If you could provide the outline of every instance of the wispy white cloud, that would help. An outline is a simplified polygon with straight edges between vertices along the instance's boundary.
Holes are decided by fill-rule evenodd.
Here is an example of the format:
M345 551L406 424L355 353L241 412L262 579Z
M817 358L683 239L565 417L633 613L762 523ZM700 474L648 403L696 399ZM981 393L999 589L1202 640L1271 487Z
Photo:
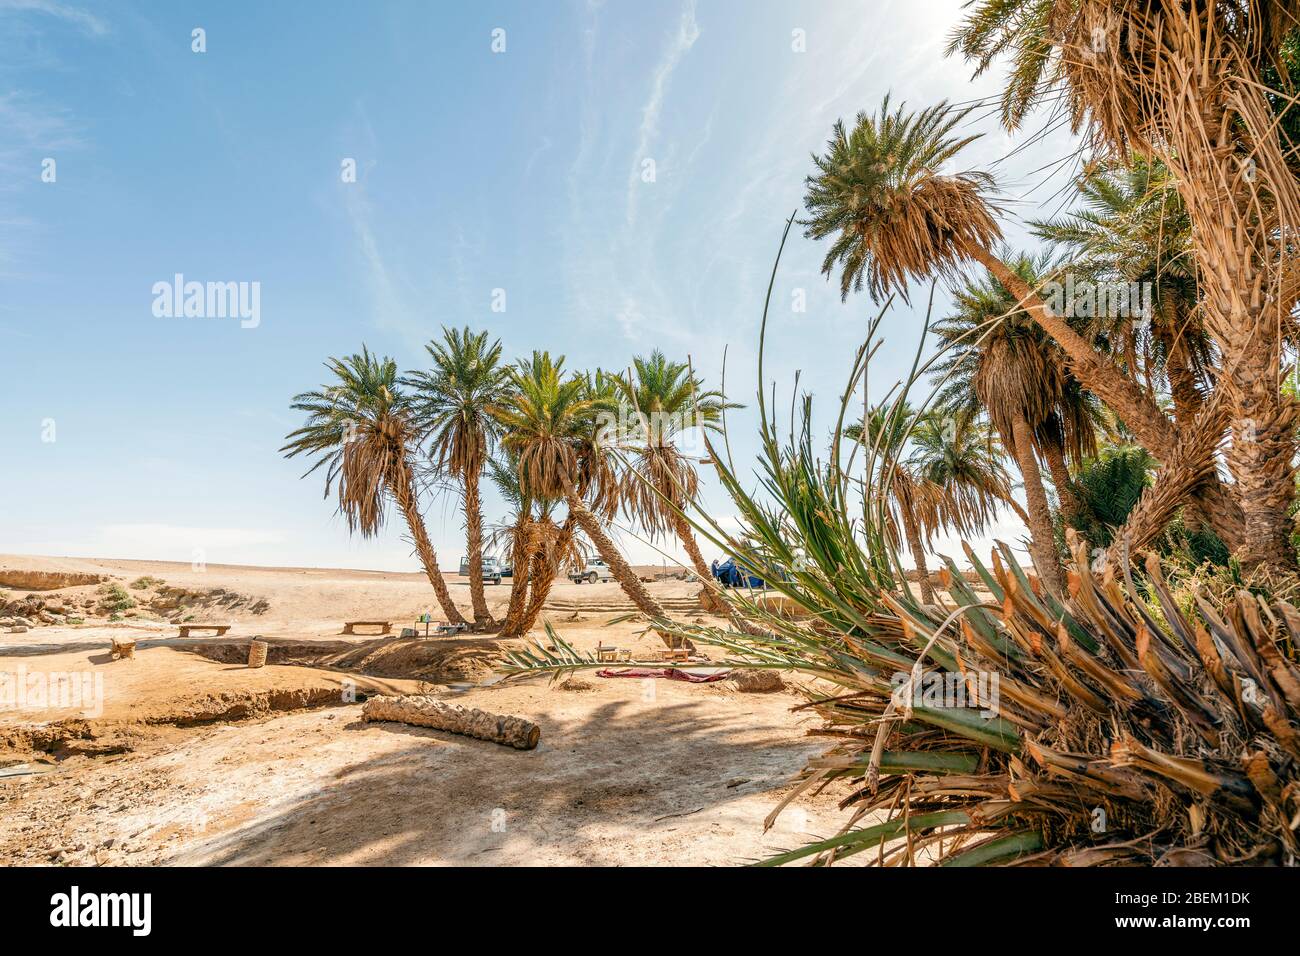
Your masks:
M404 337L411 348L418 349L425 338L423 329L416 320L415 312L409 305L390 269L380 245L373 219L373 212L361 183L344 186L344 204L357 246L357 251L365 268L364 277L369 295L373 321L379 328L393 331Z
M88 11L75 7L46 0L0 0L0 13L11 12L34 12L54 17L75 25L85 33L96 36L102 36L109 33L109 26L107 22Z
M531 175L532 170L539 157L550 150L554 144L550 137L543 137L541 142L538 147L529 157L524 170L524 177L527 178Z
M642 183L642 164L649 156L652 144L659 131L659 125L665 99L673 73L701 35L696 19L696 0L688 0L683 9L677 31L670 41L652 74L650 95L642 109L642 117L639 129L637 146L633 154L627 192L627 221L630 226L636 222L637 201Z

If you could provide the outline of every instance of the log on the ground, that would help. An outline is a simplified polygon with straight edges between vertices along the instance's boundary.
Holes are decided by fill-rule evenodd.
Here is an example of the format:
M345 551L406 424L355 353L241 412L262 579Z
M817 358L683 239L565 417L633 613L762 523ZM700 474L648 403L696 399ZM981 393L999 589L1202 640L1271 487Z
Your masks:
M114 638L111 638L112 643L110 656L112 660L125 659L130 659L134 657L136 642L133 640L128 640L120 641Z
M537 724L522 718L497 714L443 702L427 695L408 695L404 696L380 696L371 698L363 704L362 718L368 721L394 721L438 729L525 750L537 747L541 731Z

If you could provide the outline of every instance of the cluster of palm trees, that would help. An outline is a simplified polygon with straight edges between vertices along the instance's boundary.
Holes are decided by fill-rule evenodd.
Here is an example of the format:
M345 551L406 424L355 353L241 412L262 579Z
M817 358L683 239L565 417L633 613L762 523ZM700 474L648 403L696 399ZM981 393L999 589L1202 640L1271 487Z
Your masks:
M672 361L659 351L637 358L622 372L565 370L564 359L540 350L509 365L500 344L483 331L450 328L426 346L427 368L400 374L395 360L363 351L325 363L332 379L322 388L296 395L291 407L306 414L306 423L288 435L282 453L315 459L307 474L325 468L325 496L333 491L349 529L369 538L379 532L392 505L401 513L445 619L452 624L469 624L451 596L425 525L422 505L443 493L457 494L464 517L473 628L498 630L504 636L521 636L534 626L557 575L593 548L639 610L653 619L665 616L611 538L610 523L620 516L640 526L652 539L671 533L680 541L701 579L709 575L686 515L698 492L697 461L683 451L679 437L689 429L717 429L726 404L719 392L705 390L688 363ZM498 622L487 605L482 571L485 544L508 555L513 571L506 615ZM504 520L485 529L480 488L485 471L511 510Z
M874 298L904 297L913 280L946 280L954 289L952 309L932 326L943 348L928 368L936 391L925 415L897 405L851 435L895 454L889 494L925 582L921 542L944 524L963 533L981 530L993 502L1010 502L1004 455L1019 471L1032 558L1044 584L1064 594L1064 526L1089 534L1102 562L1157 541L1172 523L1215 538L1247 568L1297 572L1292 517L1295 502L1296 408L1285 387L1284 348L1293 342L1300 278L1294 235L1300 220L1300 163L1284 132L1292 102L1261 81L1295 46L1298 4L1218 3L1175 7L1094 0L985 0L975 3L951 44L985 69L1002 54L1013 62L1002 110L1007 129L1015 129L1044 101L1092 134L1093 156L1078 179L1078 209L1056 219L1030 223L1045 249L1020 251L1005 247L995 181L984 171L950 172L973 137L962 132L971 111L942 103L915 112L886 100L877 111L837 124L807 183L805 235L831 241L822 268L846 296L865 287ZM1080 477L1128 476L1141 471L1140 490L1125 512L1102 522L1078 489ZM936 450L934 429L978 445L983 465L950 473L946 487L918 480ZM1137 296L1097 295L1099 289L1138 291Z

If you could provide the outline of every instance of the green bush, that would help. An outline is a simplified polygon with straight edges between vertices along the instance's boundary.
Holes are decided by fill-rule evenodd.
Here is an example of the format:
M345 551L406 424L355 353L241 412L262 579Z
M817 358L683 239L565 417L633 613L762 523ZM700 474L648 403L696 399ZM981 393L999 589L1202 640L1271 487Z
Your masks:
M101 596L100 606L113 613L117 613L135 607L136 602L119 583L114 582L103 585L99 589Z

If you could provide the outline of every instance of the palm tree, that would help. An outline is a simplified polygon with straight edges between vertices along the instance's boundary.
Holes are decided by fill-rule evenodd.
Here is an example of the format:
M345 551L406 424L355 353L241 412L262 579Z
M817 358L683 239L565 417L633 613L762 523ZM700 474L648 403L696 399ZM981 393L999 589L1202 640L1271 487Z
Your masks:
M934 595L925 554L934 534L948 528L966 536L982 533L1001 505L1010 504L1019 514L1024 514L1012 496L1010 481L995 443L985 427L967 414L951 416L935 411L917 413L905 403L899 407L875 407L869 416L865 430L860 423L846 427L845 437L871 446L892 471L886 477L892 502L892 516L901 526L916 565L923 602L933 603Z
M430 441L429 455L439 473L455 476L462 488L466 523L467 552L472 606L476 627L490 626L493 622L485 600L482 570L483 550L483 528L479 479L497 437L497 423L487 411L489 404L497 400L505 375L500 363L502 349L499 340L489 343L487 332L475 333L468 329L443 329L443 340L425 345L433 369L411 373L402 382L412 390L412 402L421 439Z
M1052 514L1043 485L1037 454L1041 452L1051 468L1059 500L1074 510L1073 494L1065 460L1067 448L1075 461L1097 450L1090 399L1067 372L1054 343L1017 306L1017 300L1000 282L990 276L981 280L969 279L955 291L953 313L935 325L936 336L950 348L934 370L942 382L938 404L960 415L974 417L982 410L1018 464L1023 481L1034 562L1049 585L1059 591L1063 581L1060 574ZM1021 281L1035 284L1048 264L1046 257L1007 256Z
M967 536L982 534L1002 504L1008 506L1028 525L1027 515L1013 496L1011 479L1003 462L1004 452L987 425L976 416L967 414L950 415L936 409L920 417L910 435L911 452L908 457L908 467L921 480L945 491L938 499L941 506L928 524L936 528L942 527Z
M1036 234L1067 253L1071 270L1094 283L1124 283L1150 291L1150 314L1135 322L1129 308L1091 316L1092 331L1125 361L1134 374L1141 368L1150 384L1160 372L1167 383L1178 428L1192 429L1204 405L1204 392L1215 354L1197 314L1197 281L1195 261L1191 251L1191 223L1164 163L1132 157L1127 167L1111 162L1097 164L1078 184L1084 207L1064 217L1032 223ZM1197 528L1202 520L1193 502L1186 507L1191 524Z
M1214 528L1232 550L1243 544L1243 560L1294 572L1298 558L1290 542L1290 510L1295 498L1296 406L1282 394L1282 343L1300 294L1300 273L1293 252L1278 249L1277 236L1291 234L1300 218L1300 182L1294 174L1294 149L1284 120L1291 101L1266 80L1286 75L1287 42L1300 16L1298 0L1211 0L1198 4L1118 4L1104 0L1076 0L1067 6L1042 0L978 0L954 36L950 50L961 52L982 71L1004 54L1012 62L1012 79L1004 96L1004 120L1009 129L1020 125L1035 105L1050 97L1076 127L1088 130L1098 153L1159 159L1168 166L1192 224L1191 247L1198 266L1199 313L1221 356L1220 382L1234 437L1226 454L1242 516L1239 530ZM1144 445L1167 464L1166 454L1137 429Z
M1127 167L1114 162L1097 163L1078 184L1084 207L1060 218L1032 223L1034 233L1067 253L1071 268L1091 281L1133 283L1151 290L1151 314L1141 323L1126 321L1123 315L1093 315L1093 331L1112 341L1123 341L1122 352L1135 355L1140 349L1135 333L1149 325L1154 354L1165 377L1173 403L1175 423L1181 428L1191 428L1202 406L1207 369L1215 360L1196 312L1197 302L1196 264L1191 250L1191 222L1164 163L1132 156Z
M688 428L718 429L724 408L739 407L726 404L720 392L704 390L687 363L669 361L661 351L655 350L647 357L635 357L632 368L622 375L610 376L619 398L619 419L630 423L620 442L630 450L633 464L624 471L621 499L626 515L641 524L653 536L673 532L686 551L696 573L707 586L712 575L696 541L685 512L698 495L698 477L694 462L673 443Z
M510 388L490 410L502 428L502 444L517 455L520 481L532 494L563 499L568 505L570 521L587 536L633 604L651 619L666 617L662 607L650 596L603 527L618 507L618 480L603 448L601 412L610 413L609 394L601 376L565 375L562 356L554 360L547 351L535 351L531 359L524 359L508 370Z
M528 493L520 479L517 454L507 449L502 457L489 459L487 469L490 478L512 511L506 519L495 527L491 539L494 547L510 550L512 567L512 582L507 614L499 632L504 637L522 636L532 628L562 565L577 558L571 521L557 526L553 515L561 500L554 498L540 498Z
M359 531L363 537L374 537L382 528L390 500L397 505L406 520L420 560L448 622L464 623L442 576L419 509L413 460L417 431L409 398L400 391L396 365L392 358L374 356L363 345L363 353L326 361L335 383L295 396L291 408L308 414L306 424L288 435L281 450L288 459L304 453L317 458L303 478L321 468L326 468L325 497L337 485L338 507L351 531Z
M894 292L906 296L908 280L936 276L953 277L965 262L979 262L1013 295L1023 310L1057 342L1070 372L1091 392L1110 406L1175 475L1203 468L1202 460L1188 461L1178 433L1152 398L1059 315L1049 309L1037 291L992 251L1001 234L990 195L994 181L983 172L940 173L974 137L955 137L953 130L969 111L950 110L945 102L916 113L892 110L887 96L878 114L859 113L851 133L838 121L824 155L813 157L816 174L808 177L805 203L810 217L802 222L809 238L835 237L822 265L828 277L838 268L842 296L865 285L876 299ZM1196 485L1197 494L1206 500L1206 512L1226 542L1241 543L1240 512L1216 482L1211 480Z
M1105 547L1110 545L1115 529L1123 526L1149 483L1152 464L1151 456L1138 445L1111 445L1101 449L1098 455L1083 462L1078 470L1077 481L1082 506L1068 522L1095 546Z
M935 594L930 579L922 530L923 516L933 514L935 508L927 500L936 490L917 477L904 460L903 456L909 433L916 423L917 413L908 405L904 403L896 406L877 406L871 410L864 423L847 426L844 431L845 438L861 442L873 451L888 471L882 475L882 486L887 487L891 506L889 518L896 528L899 523L916 567L922 601L927 604L934 604Z

